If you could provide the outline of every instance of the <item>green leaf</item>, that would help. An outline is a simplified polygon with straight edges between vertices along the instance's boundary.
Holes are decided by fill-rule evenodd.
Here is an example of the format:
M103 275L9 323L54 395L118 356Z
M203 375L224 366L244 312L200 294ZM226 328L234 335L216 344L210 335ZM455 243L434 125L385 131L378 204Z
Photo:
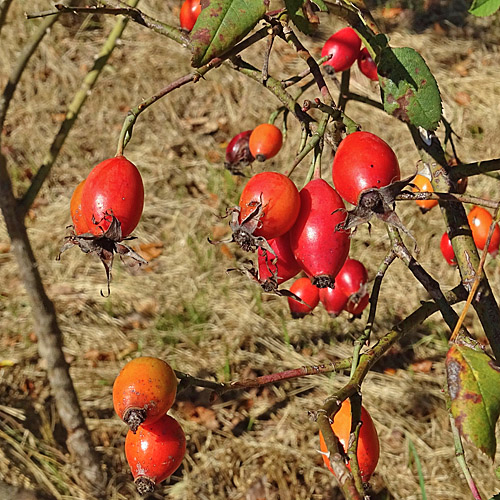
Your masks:
M199 67L207 63L213 58L218 57L231 48L253 29L266 12L267 0L201 0L202 9L190 35L193 54L192 59L192 67Z
M495 495L488 500L500 500L500 493L499 493Z
M500 0L474 0L468 12L479 17L485 16L489 16L495 13L500 7Z
M462 435L479 449L493 459L496 451L495 427L500 413L500 369L490 357L479 347L473 341L463 336L458 338L447 354L446 363L448 389L451 401L451 412L455 420L457 427Z
M394 49L387 47L382 50L377 62L380 83L385 111L389 114L405 122L422 127L427 130L436 130L441 117L442 107L440 94L437 83L421 55L412 48L406 47Z
M328 10L326 4L321 0L285 0L285 4L289 17L298 29L305 34L310 34L314 32L319 24L319 19L313 9L311 4L314 3L320 11L325 12Z

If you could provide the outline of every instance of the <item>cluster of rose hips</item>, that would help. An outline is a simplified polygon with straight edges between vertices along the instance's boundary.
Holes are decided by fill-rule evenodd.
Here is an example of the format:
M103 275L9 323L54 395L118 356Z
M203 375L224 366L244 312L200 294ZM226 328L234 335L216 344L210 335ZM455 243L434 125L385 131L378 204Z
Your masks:
M152 357L139 357L127 363L120 372L113 385L113 403L116 414L130 427L125 442L125 454L138 491L142 495L154 491L155 486L172 475L179 467L184 457L186 449L186 440L185 435L179 423L167 413L175 400L177 388L177 378L169 364L162 360Z
M307 276L297 279L290 288L289 303L293 317L302 317L311 312L320 300L331 315L335 316L346 310L355 316L360 315L370 300L366 289L367 273L362 263L348 257L350 245L350 233L341 227L346 217L344 200L356 206L360 195L368 189L384 187L400 179L399 165L395 154L387 143L370 132L353 132L339 144L332 167L332 177L335 188L321 178L313 178L299 192L291 178L277 172L261 172L251 177L243 188L238 206L233 209L230 225L233 231L232 239L248 252L258 250L258 269L253 275L266 291L278 291L278 286L302 272ZM278 153L282 143L281 134L275 125L263 124L250 131L246 131L235 136L226 149L226 162L233 164L253 158L267 159ZM266 130L278 131L274 136ZM260 132L265 125L265 133Z
M321 302L328 313L331 317L338 317L344 310L356 317L360 316L363 311L369 303L369 294L366 289L366 285L368 278L367 270L360 261L348 257L335 279L335 287L317 288L307 277L299 278L291 285L290 290L294 295L300 298L302 303L292 297L288 297L288 303L293 318L301 318L310 313Z
M361 50L361 40L355 31L350 27L346 27L333 34L325 43L321 52L321 57L331 56L329 60L324 63L327 69L330 68L335 72L341 72L350 68L356 60L361 72L368 78L373 81L378 81L377 66L366 47Z

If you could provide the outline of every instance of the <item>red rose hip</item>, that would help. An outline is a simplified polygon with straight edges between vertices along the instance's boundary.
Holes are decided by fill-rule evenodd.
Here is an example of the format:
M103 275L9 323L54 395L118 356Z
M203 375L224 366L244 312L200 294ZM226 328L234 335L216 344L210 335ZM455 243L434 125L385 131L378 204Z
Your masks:
M342 267L348 255L350 244L349 233L341 230L336 231L336 226L345 220L345 209L342 200L335 190L325 181L321 179L313 179L300 192L301 207L298 217L290 232L290 244L296 260L315 285L319 288L333 287L335 278Z
M160 419L149 425L141 425L136 433L128 432L125 442L125 454L138 491L142 495L154 491L155 486L173 474L181 464L186 450L186 441L184 432L178 422L172 417L164 414Z

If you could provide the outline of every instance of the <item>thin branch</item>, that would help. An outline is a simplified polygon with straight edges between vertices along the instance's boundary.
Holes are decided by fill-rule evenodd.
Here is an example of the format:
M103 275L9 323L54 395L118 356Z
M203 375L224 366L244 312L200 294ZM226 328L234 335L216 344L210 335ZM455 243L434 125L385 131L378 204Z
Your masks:
M186 33L179 29L166 24L145 14L134 6L138 3L137 2L128 4L118 0L100 0L100 2L106 6L97 6L75 7L67 6L60 4L56 4L54 10L28 14L25 16L29 19L40 17L52 16L56 14L66 14L64 13L75 14L81 13L90 14L99 14L120 15L125 16L135 22L175 41L184 46L189 46L189 39Z
M341 79L339 98L338 102L338 106L341 110L345 112L347 103L349 98L350 74L350 67L348 69L342 72Z
M499 206L499 202L492 200L488 200L478 197L463 194L430 192L427 191L417 192L404 191L396 196L395 201L406 201L429 200L439 200L460 203L468 203L485 207L495 209Z
M100 51L91 70L89 71L72 101L69 105L64 119L50 147L49 151L45 157L42 164L33 178L30 186L25 194L19 203L20 211L25 215L38 194L54 163L70 131L77 119L80 111L85 103L101 72L106 65L112 53L128 22L128 18L121 18L116 23L114 27ZM139 0L131 0L131 5L136 5Z
M269 384L302 377L324 373L341 372L349 368L351 362L347 359L322 365L307 366L262 376L251 379L243 379L234 381L227 383L219 383L204 379L200 379L179 371L175 370L176 376L181 380L179 390L183 390L191 386L197 386L212 389L218 396L230 391L260 387Z
M366 96L355 93L356 92L349 91L347 95L347 99L367 104L378 109L383 110L384 110L384 108L383 104L379 101L374 100Z
M226 61L237 56L237 54L268 35L268 28L264 27L226 52L226 53L217 58L213 59L203 66L195 70L191 73L179 78L162 89L158 92L130 110L124 121L120 134L117 149L117 155L122 155L125 147L131 139L133 128L139 116L143 112L159 100L173 91L190 82L197 82L207 74L212 69L219 66ZM264 85L268 82L266 78ZM268 78L271 80L275 81L273 78Z
M57 21L57 16L54 16L43 21L30 39L23 48L10 75L6 85L0 98L0 130L2 130L10 103L15 92L17 86L30 59L49 30L52 25Z
M12 1L13 0L0 0L0 33L5 23L6 18L8 10Z
M365 328L361 336L354 341L353 361L351 367L351 376L353 375L358 365L360 352L363 346L369 342L375 318L379 294L383 278L389 267L397 256L392 248L380 265L374 280L370 296L369 304L370 304L369 314Z
M387 224L387 227L392 244L392 248L397 257L401 259L402 261L426 290L439 307L442 315L450 330L453 331L458 320L458 315L451 307L447 301L437 281L429 275L416 259L412 256L404 244L400 235L397 229Z
M336 107L335 103L322 74L319 65L300 41L287 22L282 22L282 35L285 40L294 47L300 57L305 61L308 66L310 71L314 78L323 99L328 106Z
M455 181L463 177L468 177L481 174L485 174L500 170L500 158L494 159L481 161L465 164L458 165L452 168L449 173L450 178Z

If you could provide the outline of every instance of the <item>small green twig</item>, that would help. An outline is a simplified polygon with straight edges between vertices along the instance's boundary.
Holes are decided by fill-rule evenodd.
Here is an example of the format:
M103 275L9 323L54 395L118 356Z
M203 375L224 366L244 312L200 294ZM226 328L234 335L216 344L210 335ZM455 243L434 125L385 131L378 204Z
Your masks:
M246 389L258 387L269 384L306 376L317 375L322 373L341 372L347 369L350 364L348 359L321 365L307 366L262 376L251 379L243 379L225 383L216 382L204 379L200 379L180 371L175 371L176 375L181 381L180 391L192 386L204 387L213 390L218 396L230 391Z
M128 18L121 18L116 23L99 53L92 68L85 77L78 91L75 95L66 112L65 118L58 131L42 164L33 178L30 186L25 194L18 204L22 214L26 214L29 208L35 199L50 171L72 127L76 121L79 113L86 101L100 74L107 63L116 45L117 41L121 36L128 22ZM131 0L129 5L136 5L139 0Z
M386 272L396 257L396 253L391 249L380 265L374 280L370 296L370 305L369 314L366 325L362 334L354 343L353 360L351 367L351 378L353 375L357 367L361 350L364 345L368 343L374 323L381 284Z
M350 74L350 67L348 69L342 72L341 79L340 89L338 103L338 107L345 113L347 103L349 98Z
M364 495L364 489L357 454L359 438L359 434L362 423L361 420L361 416L362 398L360 393L355 393L350 397L351 415L351 423L350 436L347 451L347 455L349 459L350 470L353 476L355 486L358 492L362 495Z
M282 84L284 88L287 88L299 82L304 78L310 75L311 71L310 67L307 68L307 69L297 75L294 76L285 80L282 80ZM329 54L321 58L316 62L318 66L331 59L333 55Z
M296 101L283 87L280 81L270 76L269 75L264 85L264 86L277 97L280 102L293 114L295 115L297 119L308 127L310 123L314 122L315 120L302 110L300 106ZM261 84L261 71L239 57L231 57L231 67L235 70Z
M383 110L384 110L384 107L382 103L378 101L372 99L366 96L361 95L351 91L349 91L347 95L347 99L367 104L378 109Z
M327 86L318 64L305 47L300 41L297 36L293 31L288 22L283 21L282 26L282 35L285 40L294 47L298 54L307 64L311 73L312 74L320 92L323 100L329 106L335 107L335 103Z

